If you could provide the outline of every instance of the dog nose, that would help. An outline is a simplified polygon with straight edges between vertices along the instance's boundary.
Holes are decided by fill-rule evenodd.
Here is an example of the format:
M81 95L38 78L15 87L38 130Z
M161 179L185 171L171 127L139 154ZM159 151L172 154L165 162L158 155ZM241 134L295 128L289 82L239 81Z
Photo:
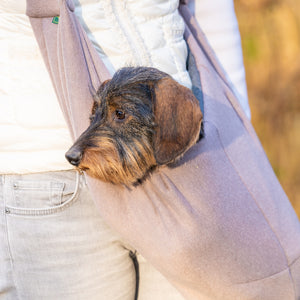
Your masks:
M70 150L66 152L65 156L66 158L72 165L77 166L80 164L82 157L82 153L81 151L77 149L73 149L71 148Z

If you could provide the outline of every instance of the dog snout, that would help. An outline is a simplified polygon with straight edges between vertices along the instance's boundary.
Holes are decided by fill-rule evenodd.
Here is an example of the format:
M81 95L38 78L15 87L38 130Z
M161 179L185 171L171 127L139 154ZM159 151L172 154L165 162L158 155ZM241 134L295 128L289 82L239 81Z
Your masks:
M69 162L70 163L75 166L79 166L80 163L82 159L82 151L79 151L81 150L74 148L72 148L66 152L65 156L66 158Z

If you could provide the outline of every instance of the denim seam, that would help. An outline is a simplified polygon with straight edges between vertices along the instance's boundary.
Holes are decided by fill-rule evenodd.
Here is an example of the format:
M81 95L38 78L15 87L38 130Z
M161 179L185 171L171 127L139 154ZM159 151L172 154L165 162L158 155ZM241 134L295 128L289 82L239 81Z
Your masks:
M13 258L10 243L10 239L8 229L8 225L6 209L6 196L9 196L7 191L7 187L5 183L5 177L3 177L3 190L4 210L6 210L2 213L4 213L5 223L5 231L7 242L7 248L9 256L11 269L12 275L12 281L14 285L18 299L20 299L20 297L18 295L18 289L15 276Z
M5 211L6 215L8 214L13 215L34 216L50 215L64 210L71 206L76 200L79 192L79 187L81 175L78 171L76 174L76 181L74 193L66 202L57 206L48 208L35 208L37 209L32 208L26 209L28 208L20 208L7 205L5 205Z

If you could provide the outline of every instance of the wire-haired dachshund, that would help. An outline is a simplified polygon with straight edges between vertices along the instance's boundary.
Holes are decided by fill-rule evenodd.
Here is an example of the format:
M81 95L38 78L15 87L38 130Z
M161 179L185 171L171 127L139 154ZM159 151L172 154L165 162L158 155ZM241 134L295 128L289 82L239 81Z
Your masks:
M144 67L125 67L116 72L112 79L104 82L99 88L95 97L90 120L90 125L75 142L65 155L71 164L86 172L91 176L107 182L129 186L141 182L155 167L171 163L180 157L199 140L202 119L202 115L198 101L191 90L174 81L169 75L154 68Z

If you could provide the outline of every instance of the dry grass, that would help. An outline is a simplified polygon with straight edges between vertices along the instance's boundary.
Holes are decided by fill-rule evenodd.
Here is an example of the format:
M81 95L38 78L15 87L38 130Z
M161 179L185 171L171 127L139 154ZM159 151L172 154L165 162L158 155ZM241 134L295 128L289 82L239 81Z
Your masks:
M300 218L300 0L235 0L235 7L239 22L243 48L250 104L252 113L252 122L268 156L273 168L298 215Z

